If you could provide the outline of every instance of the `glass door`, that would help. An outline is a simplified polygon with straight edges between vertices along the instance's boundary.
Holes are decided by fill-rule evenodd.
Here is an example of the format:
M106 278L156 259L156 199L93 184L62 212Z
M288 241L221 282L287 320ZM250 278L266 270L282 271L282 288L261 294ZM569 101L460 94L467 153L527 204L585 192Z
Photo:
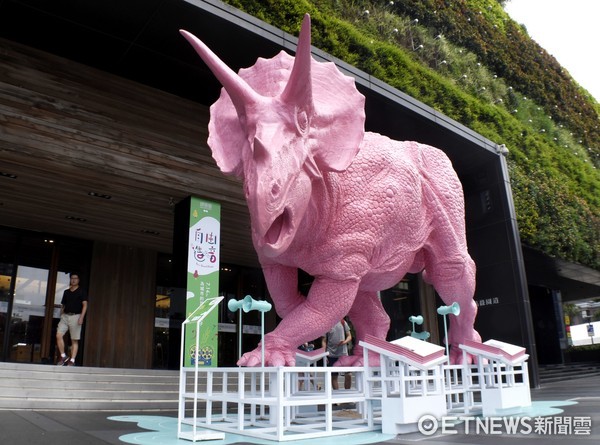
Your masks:
M20 265L17 268L17 273L9 334L10 356L10 361L27 362L41 362L40 350L41 346L41 336L45 311L45 304L49 273L48 269L37 268Z
M77 272L87 288L92 243L88 241L60 237L0 227L0 361L6 361L36 363L53 363L55 358L55 334L60 315L60 304L64 290L69 287L69 272ZM82 333L80 348L82 354L84 333Z
M6 333L8 331L9 319L9 313L12 307L12 298L14 275L14 265L16 252L17 236L13 233L0 230L0 359L2 361L7 354L7 349L8 339Z
M22 236L17 257L16 275L13 287L13 297L8 334L9 361L41 363L41 355L42 337L46 313L46 303L48 291L51 265L54 247L51 239L35 236Z
M9 305L11 300L12 265L0 262L0 359L4 354L4 337L7 330Z
M54 275L55 282L51 284L55 290L48 292L47 305L45 314L44 327L42 334L41 352L42 362L47 362L54 363L58 356L56 348L56 343L55 339L57 326L60 320L60 310L63 293L70 286L70 276L68 272L57 270ZM83 351L83 345L80 345L80 351Z

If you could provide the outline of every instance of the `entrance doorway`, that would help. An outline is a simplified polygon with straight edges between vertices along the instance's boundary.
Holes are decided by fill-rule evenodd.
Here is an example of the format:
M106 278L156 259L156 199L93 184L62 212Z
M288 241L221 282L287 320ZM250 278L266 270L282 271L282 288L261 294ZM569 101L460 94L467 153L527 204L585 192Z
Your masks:
M53 363L55 352L55 335L60 315L60 304L63 292L69 286L69 272L76 272L84 277L88 276L91 246L89 242L9 229L0 229L0 299L0 361L35 363Z
M550 289L538 286L530 285L528 289L529 293L535 337L538 362L540 365L555 364L559 364L563 363L560 341L562 335L563 329L561 321L561 314L558 310L559 305L557 302L558 294Z

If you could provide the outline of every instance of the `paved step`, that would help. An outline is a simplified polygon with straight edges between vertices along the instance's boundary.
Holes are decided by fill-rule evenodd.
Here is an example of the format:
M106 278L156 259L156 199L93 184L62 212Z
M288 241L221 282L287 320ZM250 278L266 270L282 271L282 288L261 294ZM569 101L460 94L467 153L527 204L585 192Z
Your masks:
M576 362L572 363L551 365L540 365L539 369L540 383L546 383L562 381L569 379L574 379L587 377L600 376L600 362Z
M179 382L179 371L102 368L78 367L61 367L48 365L9 363L0 363L0 409L73 410L147 411L168 410L176 411L178 406Z
M0 397L0 410L26 410L49 411L117 411L130 412L168 411L177 412L177 400L159 401L144 399L127 401L121 400L90 400L74 399L59 401L51 399L29 398L6 398Z

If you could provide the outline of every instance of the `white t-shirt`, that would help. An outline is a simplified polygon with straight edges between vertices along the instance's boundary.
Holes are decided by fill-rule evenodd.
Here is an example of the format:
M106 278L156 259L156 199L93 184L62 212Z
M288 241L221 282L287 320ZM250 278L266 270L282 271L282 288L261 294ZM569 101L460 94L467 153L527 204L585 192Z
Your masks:
M350 329L347 323L343 322L343 325L341 321L334 325L331 329L326 335L327 349L330 356L335 357L348 356L348 349L346 344L339 346L339 343L345 340L347 336L350 331Z

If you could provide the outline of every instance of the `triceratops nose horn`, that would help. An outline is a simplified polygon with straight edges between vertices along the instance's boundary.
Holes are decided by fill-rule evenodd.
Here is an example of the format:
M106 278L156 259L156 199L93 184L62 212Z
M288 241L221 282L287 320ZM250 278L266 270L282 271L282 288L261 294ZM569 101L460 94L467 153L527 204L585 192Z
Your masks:
M295 60L290 77L286 85L285 89L281 94L282 99L287 102L297 102L301 100L312 100L311 63L312 65L311 46L311 21L308 13L304 17L297 47Z
M193 47L197 53L207 65L223 86L231 98L239 116L245 114L245 107L249 104L259 101L260 95L253 90L248 84L213 53L202 41L192 34L184 30L179 31Z

